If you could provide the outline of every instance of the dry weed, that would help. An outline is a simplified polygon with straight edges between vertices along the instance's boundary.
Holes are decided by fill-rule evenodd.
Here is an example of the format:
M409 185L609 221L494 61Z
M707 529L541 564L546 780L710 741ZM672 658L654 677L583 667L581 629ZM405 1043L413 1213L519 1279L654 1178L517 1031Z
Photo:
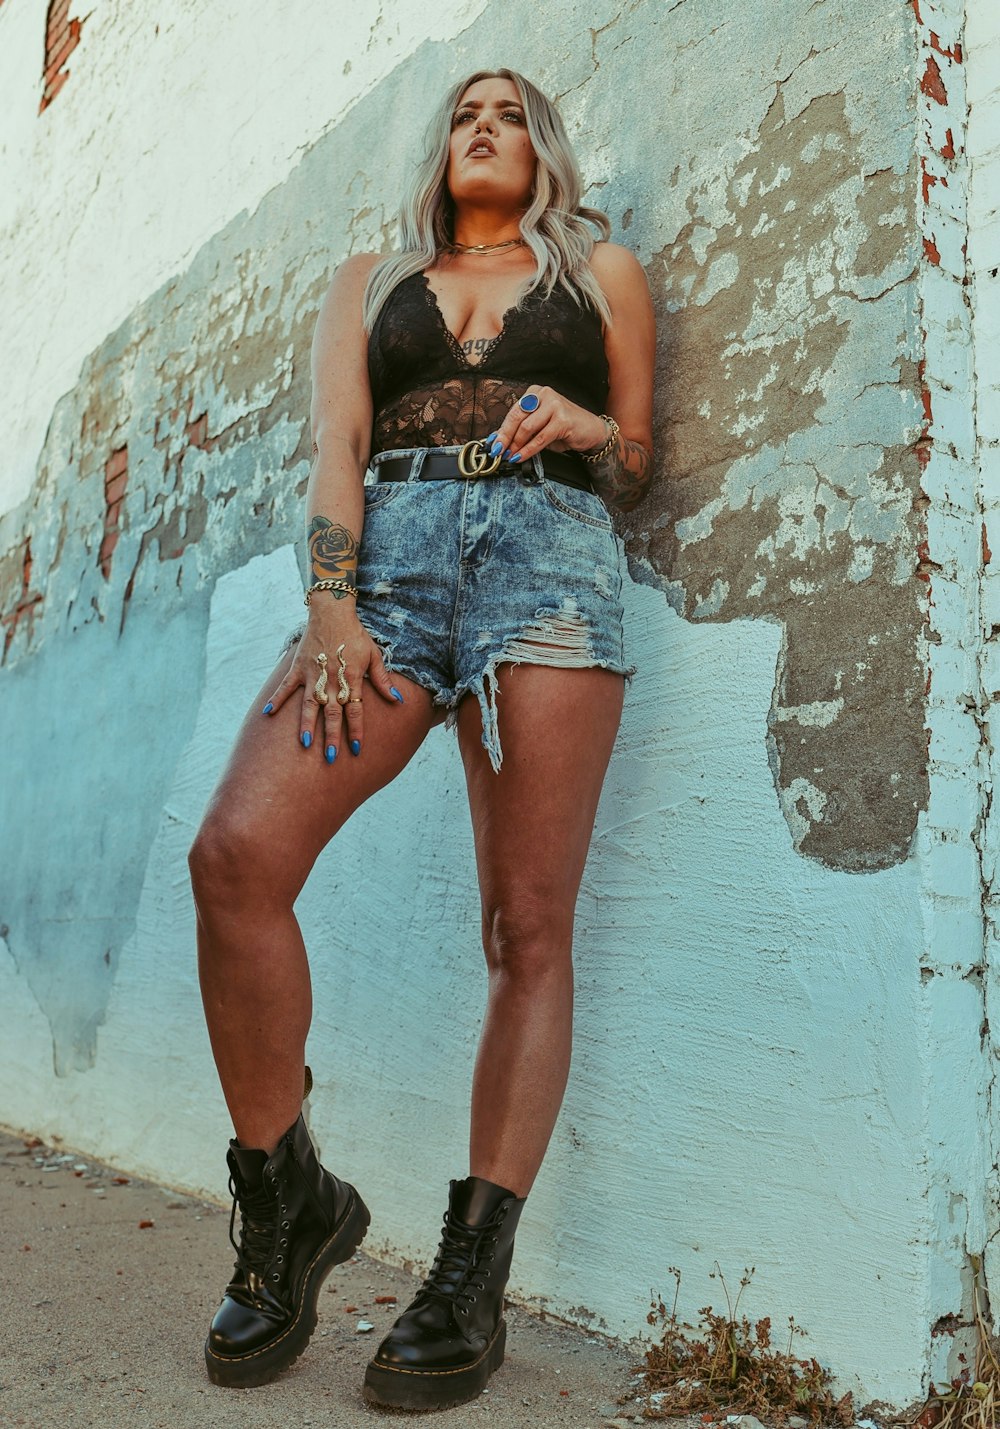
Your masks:
M700 1309L699 1329L677 1320L676 1312L681 1276L677 1267L668 1267L676 1282L671 1311L655 1293L647 1322L664 1325L661 1343L646 1351L646 1387L656 1398L642 1410L646 1419L660 1419L697 1414L710 1415L750 1413L780 1426L790 1412L809 1417L812 1423L848 1426L855 1422L851 1393L835 1400L829 1388L830 1374L813 1358L801 1359L791 1355L793 1336L805 1334L790 1315L787 1350L772 1347L770 1317L753 1322L738 1314L740 1300L754 1273L753 1267L745 1271L734 1303L718 1263L711 1277L720 1279L726 1297L728 1316L707 1307Z
M982 1306L980 1282L981 1262L979 1256L970 1256L973 1269L973 1304L977 1339L974 1365L969 1367L966 1355L959 1353L958 1359L964 1367L947 1388L932 1387L926 1403L912 1423L926 1429L998 1429L998 1405L1000 1401L1000 1344L986 1323Z

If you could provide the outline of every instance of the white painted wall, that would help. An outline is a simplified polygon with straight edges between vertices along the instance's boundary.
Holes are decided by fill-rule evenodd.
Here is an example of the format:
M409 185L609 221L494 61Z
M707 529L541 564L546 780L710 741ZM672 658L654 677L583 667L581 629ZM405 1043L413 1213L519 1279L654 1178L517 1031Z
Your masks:
M13 3L0 6L0 87L4 108L0 145L0 303L5 341L0 345L0 388L5 394L5 458L0 469L0 513L15 506L29 492L54 398L74 385L82 359L168 276L187 266L199 246L244 207L252 211L267 191L285 178L305 150L423 41L456 37L483 9L487 0L437 0L430 6L375 0L213 0L179 0L165 7L132 0L92 0L70 6L70 15L86 15L79 45L69 57L70 78L49 108L39 116L46 5Z
M921 1329L929 1310L922 1241L929 1231L919 1157L926 1125L919 979L918 869L913 862L871 878L833 873L795 854L775 799L764 738L780 630L767 623L692 628L672 614L658 593L632 587L628 614L637 673L599 815L578 912L576 1044L570 1086L553 1142L523 1218L511 1289L559 1314L586 1318L624 1338L642 1334L650 1289L666 1290L670 1263L684 1271L683 1305L691 1315L717 1289L707 1277L717 1258L732 1285L749 1262L757 1266L748 1312L795 1316L859 1395L905 1395L920 1372ZM358 814L319 863L298 907L312 957L316 1014L308 1052L316 1079L310 1121L332 1166L358 1183L373 1212L372 1250L429 1262L450 1177L466 1174L467 1094L485 993L469 823L455 741L439 729L403 776ZM94 1069L57 1080L39 1073L51 1060L49 1029L9 963L0 963L0 998L20 1032L0 1048L3 1120L77 1140L114 1161L177 1184L221 1194L227 1122L198 1008L193 919L182 863L209 790L228 752L233 706L249 703L273 661L299 577L289 546L226 576L216 586L206 654L206 685L193 736L179 762L147 868L134 939L124 950ZM347 910L348 941L332 931Z
M578 908L577 1048L564 1111L521 1227L512 1288L535 1303L626 1337L643 1335L650 1291L669 1288L668 1264L682 1268L682 1315L720 1295L707 1273L718 1259L730 1283L757 1266L746 1312L804 1324L814 1350L859 1397L905 1402L926 1379L932 1322L963 1305L965 1247L983 1240L982 993L966 975L977 958L976 856L969 843L979 810L954 689L939 702L932 807L910 860L878 875L838 874L795 854L767 762L766 729L782 632L776 622L687 625L648 587L628 590L634 678ZM9 316L0 358L6 441L0 473L0 511L11 511L29 490L51 410L90 350L228 220L285 178L300 155L427 35L455 36L486 8L478 3L357 5L176 4L168 15L144 0L94 0L67 86L39 118L42 10L10 1L0 7L0 305ZM430 1259L449 1177L464 1173L469 1078L485 992L467 812L452 738L438 730L404 776L357 817L321 861L300 903L315 980L313 1127L333 1168L356 1180L375 1214L369 1245L393 1258ZM270 668L298 590L293 552L286 546L223 576L212 595L203 692L146 864L135 933L124 949L94 1068L54 1076L50 1029L13 959L0 942L0 1118L181 1186L223 1194L227 1125L201 1018L184 855L241 708ZM953 605L940 585L939 632L950 609L961 648L970 615L960 571L976 521L936 527L934 541L952 540ZM980 393L996 389L992 297L981 308ZM349 906L355 931L346 947L332 935L330 910ZM983 178L994 173L996 148L983 137Z

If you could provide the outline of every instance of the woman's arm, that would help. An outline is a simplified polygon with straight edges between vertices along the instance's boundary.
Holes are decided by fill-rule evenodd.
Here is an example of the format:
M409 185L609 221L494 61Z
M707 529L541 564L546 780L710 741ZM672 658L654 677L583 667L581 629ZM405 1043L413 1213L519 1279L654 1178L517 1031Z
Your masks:
M595 490L609 506L625 512L634 508L645 493L651 477L653 376L655 351L655 331L653 310L647 279L641 266L631 251L610 242L596 245L590 264L611 307L612 321L605 332L605 348L608 359L610 381L607 413L618 423L619 433L609 453L599 461L587 463ZM610 434L606 426L603 438L588 450L601 450Z
M653 375L655 336L652 303L644 271L633 254L622 246L603 242L595 246L590 265L611 307L612 322L605 328L604 344L609 366L607 413L620 428L610 449L599 460L587 463L593 487L609 507L628 512L640 502L651 476ZM496 433L489 438L494 452L506 449L516 460L526 460L546 448L592 455L606 446L612 430L598 415L573 403L552 388L533 386L526 390L539 398L537 409L526 415L516 402Z
M312 343L312 463L306 497L306 522L310 573L308 583L332 578L354 587L364 510L363 475L369 459L372 405L367 366L367 338L361 321L362 299L368 276L379 256L358 254L340 265L321 304ZM310 748L321 710L325 717L322 745L328 762L332 763L342 739L342 719L346 714L349 748L359 754L363 735L363 705L355 702L342 707L337 700L337 648L343 644L347 678L353 694L361 696L363 677L387 699L396 700L379 649L357 618L354 597L344 589L317 591L310 598L308 622L288 672L269 702L271 714L298 688L303 687L300 738L304 748ZM315 684L320 672L315 656L326 653L329 671L328 703L322 708L315 699Z

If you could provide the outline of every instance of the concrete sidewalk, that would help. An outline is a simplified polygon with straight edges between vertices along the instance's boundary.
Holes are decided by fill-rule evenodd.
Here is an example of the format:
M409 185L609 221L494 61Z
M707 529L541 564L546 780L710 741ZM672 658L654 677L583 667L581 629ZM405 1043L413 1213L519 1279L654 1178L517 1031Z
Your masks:
M319 1326L307 1354L275 1384L248 1391L225 1390L207 1381L202 1356L204 1333L232 1267L226 1211L116 1173L89 1158L34 1144L0 1130L0 1224L3 1228L5 1300L0 1332L0 1425L5 1429L60 1429L63 1425L168 1429L255 1429L259 1426L375 1426L384 1417L364 1404L360 1390L365 1365L381 1336L415 1290L414 1278L361 1255L334 1270L321 1293ZM596 1337L510 1309L506 1361L478 1401L420 1419L442 1427L491 1423L497 1429L600 1429L640 1419L638 1400L617 1406L618 1395L636 1395L635 1358ZM395 1296L398 1304L376 1303L383 1296Z

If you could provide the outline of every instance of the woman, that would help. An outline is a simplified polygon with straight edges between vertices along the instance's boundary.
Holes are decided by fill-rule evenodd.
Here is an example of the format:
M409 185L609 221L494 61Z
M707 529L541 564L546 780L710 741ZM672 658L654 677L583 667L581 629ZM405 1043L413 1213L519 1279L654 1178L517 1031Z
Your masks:
M457 727L473 819L489 991L471 1098L470 1176L452 1181L442 1240L431 1273L369 1363L363 1392L371 1402L401 1408L443 1408L475 1396L504 1358L503 1297L518 1219L549 1140L567 1079L571 1044L573 914L602 784L620 718L624 688L618 543L608 509L629 510L642 496L650 469L653 326L648 288L637 260L607 239L607 218L580 205L580 179L559 116L542 94L516 72L475 73L445 97L400 222L400 253L352 257L340 266L321 305L313 345L313 459L306 514L312 572L307 619L249 714L191 853L202 989L214 1054L236 1133L227 1156L241 1221L235 1272L205 1343L208 1372L218 1384L262 1384L288 1366L309 1342L322 1275L354 1254L370 1219L357 1190L320 1167L301 1115L311 1000L308 964L292 906L319 853L360 803L398 774L445 712Z

